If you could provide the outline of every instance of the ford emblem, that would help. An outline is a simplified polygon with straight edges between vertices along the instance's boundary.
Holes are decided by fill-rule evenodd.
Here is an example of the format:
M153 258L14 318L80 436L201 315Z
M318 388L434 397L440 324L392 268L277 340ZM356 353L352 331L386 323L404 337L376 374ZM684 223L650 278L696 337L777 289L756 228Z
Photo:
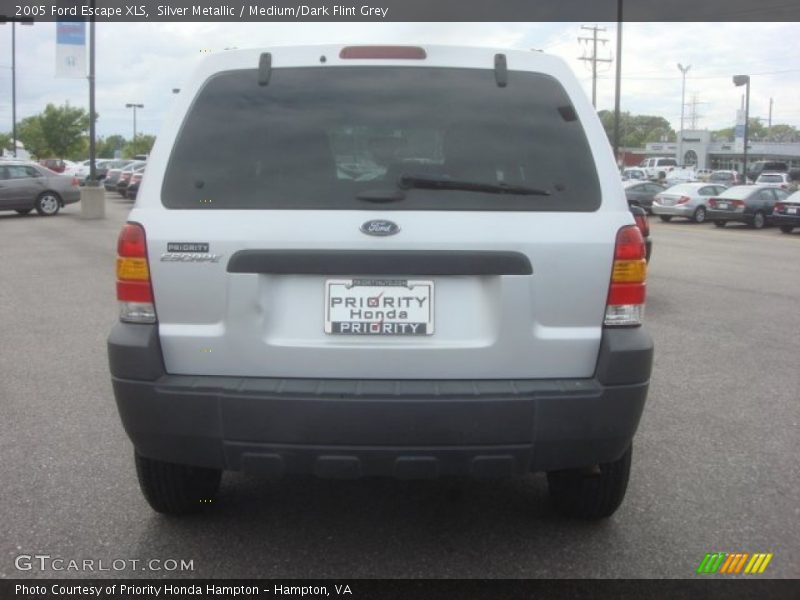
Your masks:
M366 234L376 236L388 236L396 234L400 231L400 227L394 222L387 220L371 220L364 223L360 228L361 231Z

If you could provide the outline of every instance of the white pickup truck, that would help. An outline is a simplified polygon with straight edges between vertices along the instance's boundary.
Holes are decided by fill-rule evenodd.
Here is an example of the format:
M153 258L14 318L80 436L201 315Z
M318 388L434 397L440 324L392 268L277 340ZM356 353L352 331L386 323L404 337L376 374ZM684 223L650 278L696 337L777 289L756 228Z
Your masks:
M678 166L677 162L674 158L660 157L652 157L644 160L640 163L639 167L645 170L648 179L654 180L666 178L667 174L672 170Z

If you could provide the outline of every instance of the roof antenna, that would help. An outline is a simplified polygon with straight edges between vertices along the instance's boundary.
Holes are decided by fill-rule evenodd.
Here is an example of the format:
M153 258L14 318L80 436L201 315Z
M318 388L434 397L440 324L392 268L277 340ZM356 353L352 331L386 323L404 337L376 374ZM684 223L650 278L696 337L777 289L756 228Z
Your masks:
M261 53L259 61L258 80L259 86L266 86L269 82L271 74L271 67L272 60L271 53Z
M498 87L506 87L507 83L507 71L506 54L496 54L494 58L494 69L496 82Z

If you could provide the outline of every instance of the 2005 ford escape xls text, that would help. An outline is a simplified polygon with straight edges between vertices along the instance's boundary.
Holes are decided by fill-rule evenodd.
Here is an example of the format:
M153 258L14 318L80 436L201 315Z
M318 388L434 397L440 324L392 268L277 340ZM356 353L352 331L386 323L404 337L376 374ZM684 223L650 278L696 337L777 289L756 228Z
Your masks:
M540 53L453 47L323 46L228 52L208 57L176 99L175 111L156 141L135 205L118 243L117 292L121 313L107 341L113 388L124 427L133 442L141 490L155 511L176 514L198 509L217 492L222 470L242 470L276 478L290 471L337 478L372 476L423 478L452 475L501 478L545 470L554 505L565 514L597 519L613 514L625 494L631 463L631 445L647 395L654 346L641 326L645 296L645 245L630 213L604 130L574 76L561 60Z

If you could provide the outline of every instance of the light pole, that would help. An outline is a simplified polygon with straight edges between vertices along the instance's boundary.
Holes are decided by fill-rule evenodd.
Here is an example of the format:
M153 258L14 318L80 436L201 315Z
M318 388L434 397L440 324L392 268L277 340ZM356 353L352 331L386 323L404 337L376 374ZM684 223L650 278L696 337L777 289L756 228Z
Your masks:
M13 152L15 159L17 156L17 144L16 121L16 101L15 54L15 25L17 21L24 25L33 25L34 21L32 17L21 17L17 18L4 15L0 15L0 24L4 24L11 20L12 30L12 50L11 54L12 60L12 126Z
M680 129L678 143L678 164L683 167L683 149L682 145L684 124L685 94L685 86L686 74L692 66L690 65L684 66L678 62L677 66L682 73L682 91Z
M744 182L747 183L747 166L748 144L749 111L750 81L750 75L737 75L733 77L733 84L738 87L744 85L746 86L745 118L744 119L744 137L743 160L743 172Z
M141 109L144 108L144 104L127 103L125 108L133 108L133 140L134 142L137 134L136 123L136 112L137 108Z

